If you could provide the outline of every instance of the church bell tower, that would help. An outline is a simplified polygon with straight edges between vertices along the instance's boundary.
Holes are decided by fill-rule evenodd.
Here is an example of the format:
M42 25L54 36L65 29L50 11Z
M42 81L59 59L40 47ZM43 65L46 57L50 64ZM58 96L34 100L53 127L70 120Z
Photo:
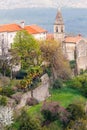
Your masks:
M57 40L62 41L60 42L64 41L65 33L65 25L64 24L62 15L60 9L59 9L57 13L56 18L54 24L54 39Z

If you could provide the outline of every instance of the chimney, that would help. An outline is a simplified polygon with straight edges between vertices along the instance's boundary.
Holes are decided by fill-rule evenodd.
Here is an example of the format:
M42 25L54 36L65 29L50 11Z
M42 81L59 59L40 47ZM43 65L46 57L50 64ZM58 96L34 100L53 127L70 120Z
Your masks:
M24 21L21 21L20 24L21 28L24 28L25 24Z

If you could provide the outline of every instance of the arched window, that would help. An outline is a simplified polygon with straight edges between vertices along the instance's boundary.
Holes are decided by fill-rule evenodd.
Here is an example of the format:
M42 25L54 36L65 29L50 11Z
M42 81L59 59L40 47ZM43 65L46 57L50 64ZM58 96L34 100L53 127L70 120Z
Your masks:
M63 32L64 31L62 26L61 28L61 32Z
M56 32L58 32L58 27L56 27Z

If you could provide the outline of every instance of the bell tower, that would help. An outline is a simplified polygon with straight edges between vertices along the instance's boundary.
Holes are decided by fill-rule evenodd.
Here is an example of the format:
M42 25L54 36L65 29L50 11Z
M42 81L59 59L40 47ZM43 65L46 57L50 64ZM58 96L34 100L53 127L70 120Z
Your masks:
M61 41L61 43L64 39L65 35L65 25L64 24L62 15L60 9L59 9L57 13L56 18L54 24L54 39L57 40Z

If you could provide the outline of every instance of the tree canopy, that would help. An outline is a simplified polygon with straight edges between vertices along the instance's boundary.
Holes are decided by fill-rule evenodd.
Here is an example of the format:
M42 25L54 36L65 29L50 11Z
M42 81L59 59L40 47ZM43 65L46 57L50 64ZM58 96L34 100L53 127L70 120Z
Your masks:
M70 69L69 64L67 60L64 56L62 52L62 49L60 43L57 42L53 40L46 40L48 41L43 41L41 44L41 49L43 56L44 60L50 64L52 72L54 79L57 79L58 77L63 78L68 78L70 75L70 71L71 73Z
M20 58L21 60L21 67L25 69L32 65L40 64L39 63L39 58L41 51L40 53L40 49L38 43L33 37L32 35L28 34L28 32L24 30L18 32L17 33L14 39L14 44L13 42L12 48L16 50L16 52Z

